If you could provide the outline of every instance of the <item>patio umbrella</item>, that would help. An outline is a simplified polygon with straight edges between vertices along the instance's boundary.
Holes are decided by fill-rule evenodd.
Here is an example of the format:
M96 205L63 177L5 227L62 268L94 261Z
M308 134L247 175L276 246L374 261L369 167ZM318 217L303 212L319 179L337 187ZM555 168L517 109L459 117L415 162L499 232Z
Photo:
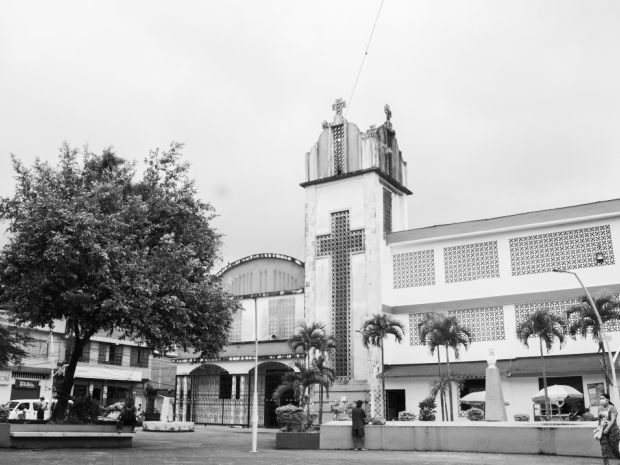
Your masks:
M477 392L474 392L467 395L463 397L459 400L459 402L467 404L484 404L485 402L486 391L481 391Z
M561 402L569 403L578 403L583 398L583 394L570 386L562 385L554 385L547 388L549 400L552 404L557 404ZM532 399L533 402L540 404L545 404L545 398L544 389L538 392Z

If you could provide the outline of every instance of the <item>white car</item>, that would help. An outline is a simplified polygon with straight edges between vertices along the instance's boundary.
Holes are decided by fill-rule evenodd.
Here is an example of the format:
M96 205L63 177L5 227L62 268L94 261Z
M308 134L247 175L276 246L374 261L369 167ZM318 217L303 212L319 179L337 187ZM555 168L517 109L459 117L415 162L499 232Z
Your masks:
M37 420L37 412L41 401L37 399L28 399L22 400L16 399L18 400L12 400L6 403L4 407L9 409L9 420L17 420L21 419L26 420ZM48 420L50 416L49 403L48 404L48 408L44 413L44 420Z

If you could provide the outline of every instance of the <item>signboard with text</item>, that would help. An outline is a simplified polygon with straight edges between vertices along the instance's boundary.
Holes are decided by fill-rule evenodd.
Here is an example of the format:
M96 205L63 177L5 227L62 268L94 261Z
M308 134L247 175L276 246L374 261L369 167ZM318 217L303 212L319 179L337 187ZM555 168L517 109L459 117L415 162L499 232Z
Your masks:
M18 380L15 380L15 388L18 389L39 389L39 382L40 381L16 379Z
M6 385L10 384L11 376L11 372L9 371L0 371L0 385Z

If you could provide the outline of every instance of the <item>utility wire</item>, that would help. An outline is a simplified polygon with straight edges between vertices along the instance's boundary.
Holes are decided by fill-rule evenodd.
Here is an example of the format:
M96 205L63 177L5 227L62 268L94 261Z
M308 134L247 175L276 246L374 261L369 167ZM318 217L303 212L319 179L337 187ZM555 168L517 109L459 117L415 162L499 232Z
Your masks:
M355 82L353 89L350 96L347 108L345 112L345 118L350 108L354 93L362 70L371 42L379 17L382 7L384 0L382 0L380 6L379 10L377 14L375 22L373 26L369 40L362 60Z

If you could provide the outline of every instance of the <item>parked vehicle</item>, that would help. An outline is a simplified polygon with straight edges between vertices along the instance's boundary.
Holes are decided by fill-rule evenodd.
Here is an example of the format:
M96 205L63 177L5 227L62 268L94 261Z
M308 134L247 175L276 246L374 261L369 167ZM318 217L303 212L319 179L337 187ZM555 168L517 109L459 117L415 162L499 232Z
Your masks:
M39 408L40 402L38 399L16 399L8 402L3 406L9 409L9 420L23 420L28 421L37 420L37 412ZM44 420L48 420L50 416L50 412L49 408L44 413Z

